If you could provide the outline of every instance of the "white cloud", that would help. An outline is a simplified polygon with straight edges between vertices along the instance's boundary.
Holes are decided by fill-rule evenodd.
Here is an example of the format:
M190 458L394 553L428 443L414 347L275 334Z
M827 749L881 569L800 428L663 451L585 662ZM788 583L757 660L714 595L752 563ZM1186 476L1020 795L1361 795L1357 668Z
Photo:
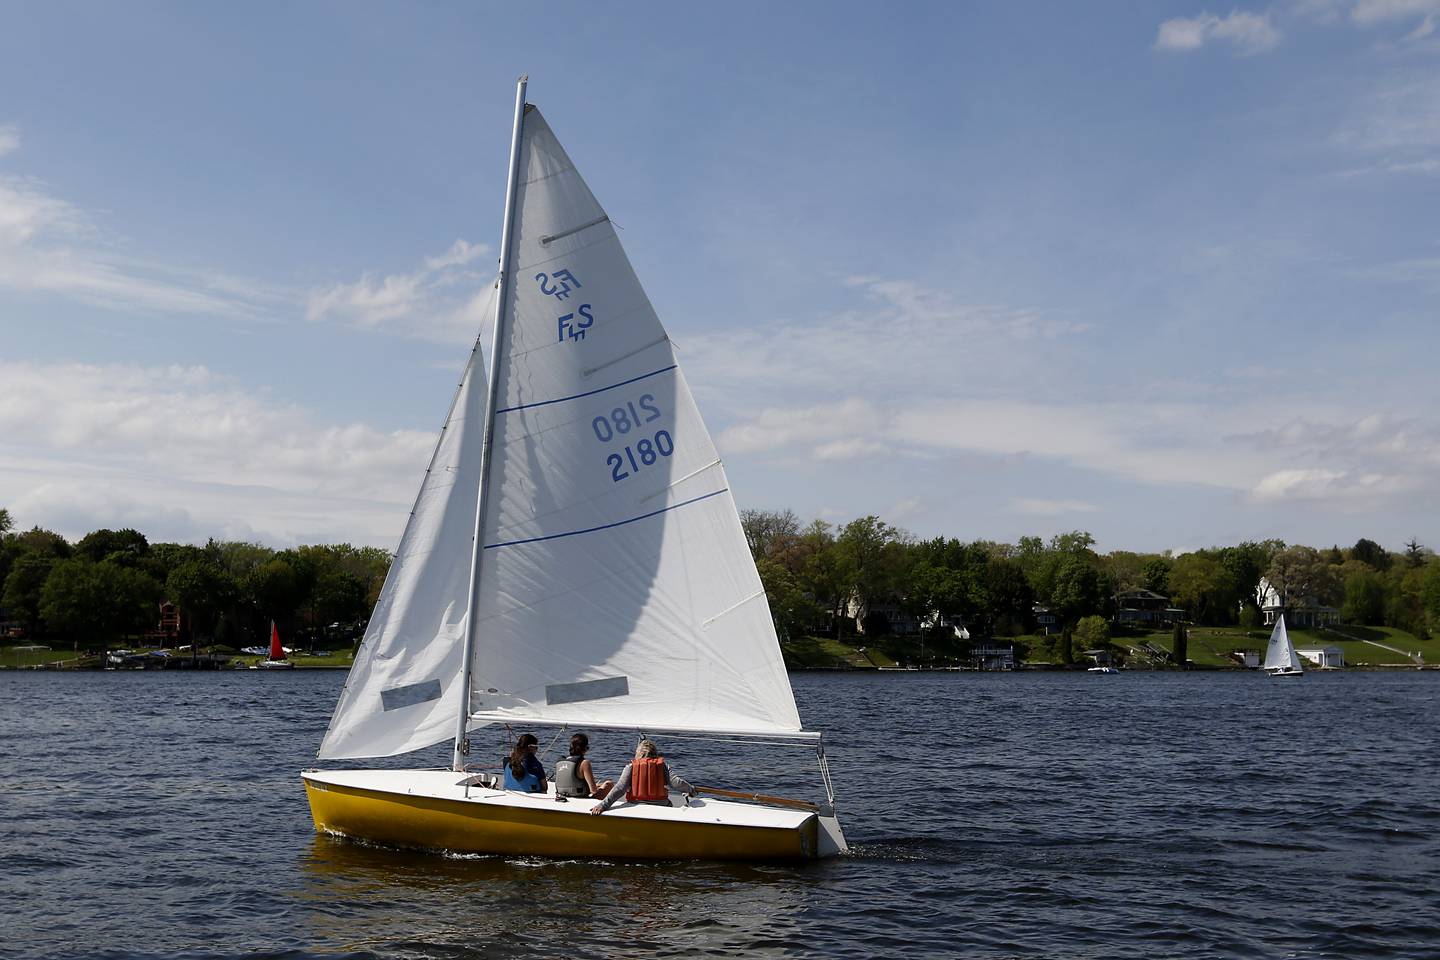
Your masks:
M0 491L20 523L75 524L61 531L75 536L98 526L127 525L169 531L171 536L252 535L274 542L335 538L392 545L434 443L434 434L414 430L381 431L367 425L323 423L303 409L265 397L240 383L200 367L90 366L0 362L0 432L7 453L0 461Z
M0 126L0 156L16 151L20 148L21 142L20 133L18 127L9 124Z
M425 259L423 266L414 272L392 274L379 278L367 273L353 283L340 283L309 293L305 315L312 321L332 319L366 329L388 328L405 335L432 338L447 342L473 340L478 328L477 315L484 303L491 302L487 275L463 268L489 252L489 247L459 239L443 254ZM481 287L466 300L462 293Z
M103 234L85 213L54 194L40 179L0 174L0 288L27 294L53 294L111 309L206 314L256 318L287 299L283 293L258 285L212 273L179 270L143 260L119 255L108 249Z
M1404 20L1422 19L1422 23L1440 13L1440 0L1357 0L1351 10L1350 17L1358 25L1367 26Z
M1250 491L1251 498L1258 503L1275 503L1285 501L1314 501L1341 508L1372 509L1385 500L1414 491L1416 485L1405 478L1378 473L1363 473L1313 468L1280 470L1261 478Z
M1031 309L959 302L948 293L905 281L853 277L844 284L858 295L853 308L802 321L768 317L752 326L677 336L683 362L708 412L737 410L747 421L759 418L764 407L784 403L787 418L814 403L806 398L836 396L836 384L886 384L889 391L923 393L928 389L971 389L1003 381L1022 382L1040 376L1048 356L1089 330L1085 324ZM834 427L836 411L821 408L805 415ZM767 431L776 427L773 417L762 425ZM831 434L827 439L843 439L842 432Z
M853 459L881 452L886 446L875 437L883 432L886 420L874 406L861 398L847 398L836 403L789 409L766 409L747 422L725 430L716 439L725 453L749 453L789 450L827 460Z
M1279 31L1271 24L1268 13L1263 15L1235 11L1222 18L1205 12L1194 18L1178 18L1166 21L1160 25L1154 47L1161 50L1188 51L1199 49L1211 41L1227 42L1243 55L1257 54L1276 48L1281 38Z

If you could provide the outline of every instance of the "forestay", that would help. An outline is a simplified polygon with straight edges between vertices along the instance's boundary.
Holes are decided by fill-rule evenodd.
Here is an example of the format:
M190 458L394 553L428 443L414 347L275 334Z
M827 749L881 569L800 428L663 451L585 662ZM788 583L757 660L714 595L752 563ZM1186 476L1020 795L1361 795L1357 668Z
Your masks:
M461 705L461 667L474 522L478 492L486 390L479 343L473 350L353 666L318 754L321 759L389 756L425 747L450 737Z
M748 550L720 460L676 362L674 351L604 212L536 108L525 108L513 239L513 276L496 363L498 373L487 511L483 519L471 704L477 719L769 733L798 732L800 723L761 584Z

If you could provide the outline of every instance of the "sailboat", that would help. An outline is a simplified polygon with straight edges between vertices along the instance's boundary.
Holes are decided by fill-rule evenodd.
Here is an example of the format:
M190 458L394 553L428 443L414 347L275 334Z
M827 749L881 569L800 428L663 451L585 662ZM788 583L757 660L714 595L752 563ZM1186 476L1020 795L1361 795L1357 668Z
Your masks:
M255 669L294 669L294 664L286 659L286 652L281 644L277 626L272 619L270 644L267 659L255 665Z
M452 762L445 769L310 769L302 774L317 831L399 846L508 855L684 859L807 859L845 851L822 735L802 728L762 585L744 538L724 468L677 362L674 349L621 247L614 227L538 109L525 102L526 77L517 86L488 376L476 341L369 625L317 755L322 762L396 756L453 739ZM717 789L699 798L672 796L668 805L621 802L601 816L589 816L593 802L506 790L472 745L472 734L488 725L511 734L514 727L629 731L813 749L826 799L813 803Z
M1302 662L1289 638L1282 613L1278 617L1269 640L1262 668L1269 676L1286 677L1297 677L1304 674Z

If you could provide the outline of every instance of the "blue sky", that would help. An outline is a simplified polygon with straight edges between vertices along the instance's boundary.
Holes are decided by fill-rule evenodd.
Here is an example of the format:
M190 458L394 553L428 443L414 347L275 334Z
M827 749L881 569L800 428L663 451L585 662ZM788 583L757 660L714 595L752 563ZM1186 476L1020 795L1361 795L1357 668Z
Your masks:
M1440 229L1440 0L1297 0L1267 4L617 4L5 4L0 44L0 501L18 521L77 536L100 526L137 526L155 539L395 544L466 352L496 258L514 79L519 73L611 217L680 354L742 504L841 522L871 512L916 534L999 539L1088 528L1103 549L1180 550L1265 536L1313 544L1440 542Z

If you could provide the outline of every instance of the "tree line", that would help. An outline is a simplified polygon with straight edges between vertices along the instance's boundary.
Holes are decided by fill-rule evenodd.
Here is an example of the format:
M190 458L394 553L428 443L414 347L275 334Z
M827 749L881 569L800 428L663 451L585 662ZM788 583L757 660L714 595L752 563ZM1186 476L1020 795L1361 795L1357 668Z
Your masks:
M1103 642L1101 626L1114 618L1117 595L1142 588L1163 595L1185 611L1185 620L1202 625L1258 626L1262 578L1288 607L1312 602L1338 608L1346 623L1402 628L1423 638L1440 629L1440 558L1413 539L1398 553L1369 540L1322 549L1275 540L1252 541L1182 553L1098 552L1092 534L1075 530L1048 538L1022 536L1015 544L941 537L921 540L873 515L836 526L817 519L805 525L793 511L743 510L741 523L781 638L824 635L840 638L888 633L890 611L916 618L937 636L950 624L963 623L973 639L1029 635L1037 631L1037 607L1043 608L1068 647L1072 633L1084 644ZM392 558L381 548L314 544L280 551L251 542L210 540L204 546L151 542L136 529L92 531L74 543L41 527L18 533L7 510L0 508L0 619L20 626L31 637L54 637L97 646L155 629L160 601L177 603L193 636L236 647L264 639L272 618L289 637L321 638L329 623L361 623L370 613Z
M1345 622L1400 628L1424 637L1440 628L1440 558L1413 538L1400 553L1363 538L1350 547L1317 548L1274 540L1252 541L1182 553L1098 552L1091 534L1076 530L1049 538L1022 536L1015 544L947 538L918 539L872 515L837 526L816 519L805 526L793 511L744 510L741 522L782 637L821 634L842 638L859 630L885 632L885 617L873 616L877 607L902 611L938 633L941 620L963 623L973 638L1020 636L1036 631L1037 606L1043 608L1066 638L1084 622L1089 629L1113 619L1119 594L1144 589L1168 597L1188 622L1206 625L1258 626L1265 580L1283 606L1317 604L1336 607Z
M173 543L152 543L137 529L95 530L72 544L59 534L38 527L15 533L9 512L0 507L0 619L17 626L30 638L72 641L79 647L98 648L157 630L161 601L178 605L184 637L238 648L267 639L269 622L275 620L290 644L301 639L306 646L352 639L355 624L367 618L386 575L391 557L385 550L346 544L302 546L280 551L249 542L211 540L203 546ZM329 624L343 624L339 638L326 632Z

